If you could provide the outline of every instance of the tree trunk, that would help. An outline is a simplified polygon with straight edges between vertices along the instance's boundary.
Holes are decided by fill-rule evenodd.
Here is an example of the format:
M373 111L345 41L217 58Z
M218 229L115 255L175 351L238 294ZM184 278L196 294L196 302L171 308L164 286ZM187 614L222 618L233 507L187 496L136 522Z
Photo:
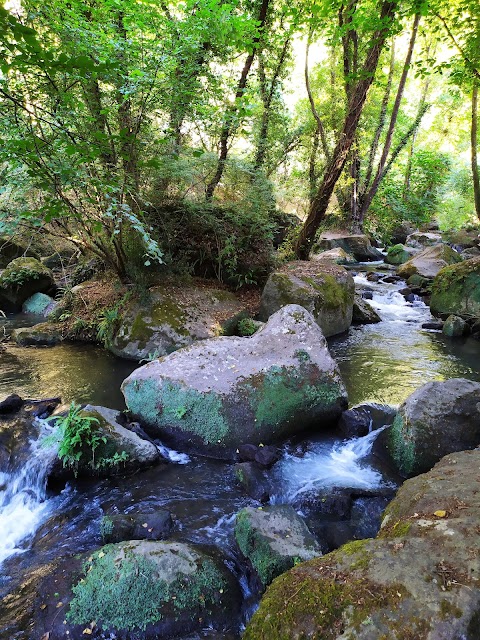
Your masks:
M371 40L369 49L359 77L352 91L342 131L330 161L325 170L322 182L311 204L308 216L301 230L295 246L296 255L301 259L308 259L309 252L316 232L325 216L330 199L336 184L343 170L351 147L354 142L356 132L370 86L374 77L380 55L390 30L394 18L397 5L397 1L384 0L381 7L380 19L382 27L375 32Z
M480 220L480 181L477 150L478 146L478 81L474 78L472 92L472 110L471 133L471 159L473 182L474 192L475 208L477 216Z
M418 12L415 16L409 45L393 108L382 153L373 182L363 198L360 214L360 220L363 221L384 175L384 171L390 149L392 142L400 105L403 95L410 66L421 16Z
M252 48L246 60L239 79L233 103L226 110L220 137L220 142L219 146L220 150L215 173L212 179L206 187L206 199L211 200L218 185L223 175L228 154L228 144L234 129L234 119L238 109L238 103L243 96L246 88L249 74L257 51L261 41L261 37L266 23L270 0L262 0L260 7L258 18L258 35L253 39Z

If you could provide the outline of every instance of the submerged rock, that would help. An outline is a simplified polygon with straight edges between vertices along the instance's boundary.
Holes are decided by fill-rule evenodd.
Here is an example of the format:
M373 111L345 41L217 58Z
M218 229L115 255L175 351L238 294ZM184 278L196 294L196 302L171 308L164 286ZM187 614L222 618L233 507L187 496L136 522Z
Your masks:
M423 386L410 395L399 408L398 413L387 436L389 451L399 471L406 477L426 472L444 456L450 453L474 448L480 444L480 384L466 379L451 379L444 382L431 382Z
M475 316L480 316L480 257L468 260L461 263L446 267L439 272L433 283L430 304L432 312L436 314L447 315L453 314L470 317Z
M365 234L355 234L331 232L323 232L316 247L323 250L329 250L338 247L342 248L347 254L352 254L357 261L362 261L383 260L383 254L372 246L370 239Z
M149 513L110 514L103 517L100 525L100 532L104 543L116 543L129 540L162 540L169 537L173 528L173 522L171 514L167 509L160 509L154 512Z
M404 278L409 278L410 276L417 275L427 279L433 279L439 272L442 268L462 261L461 255L445 244L438 244L425 249L399 267L398 274Z
M39 292L44 293L49 291L53 285L53 276L51 271L34 258L28 257L21 257L10 262L0 276L0 308L6 312L15 312L20 311L24 302L35 293Z
M480 616L480 557L478 551L478 533L475 525L480 517L480 451L457 453L446 457L429 473L407 481L387 508L378 538L349 543L337 551L294 568L276 580L266 592L257 611L247 627L243 640L270 640L274 638L321 638L327 640L399 640L407 637L417 640L477 640Z
M322 332L308 311L297 305L289 305L274 314L262 329L250 337L220 337L192 345L137 369L122 383L122 390L128 407L134 416L142 422L150 433L166 438L180 447L221 458L234 459L239 444L269 444L308 428L321 429L338 418L347 401L346 391L336 364L330 355Z
M146 304L132 303L127 309L123 310L121 323L109 348L115 355L134 360L142 360L161 357L196 341L214 337L234 329L239 319L246 314L244 307L230 291L208 288L168 286L158 286L149 290L150 301Z
M271 274L262 293L259 318L266 320L274 313L287 304L297 304L305 308L311 313L322 330L325 337L345 332L350 327L352 320L355 285L351 274L342 267L332 262L326 261L296 261L286 264L282 269Z
M268 501L272 492L272 486L264 469L253 462L243 462L235 465L234 470L235 476L246 495L257 501L264 503Z
M242 554L250 564L258 579L261 591L273 581L272 580L292 567L296 563L308 560L321 555L321 549L304 522L297 514L291 505L278 505L256 509L248 507L242 510L237 516L235 528L235 538Z

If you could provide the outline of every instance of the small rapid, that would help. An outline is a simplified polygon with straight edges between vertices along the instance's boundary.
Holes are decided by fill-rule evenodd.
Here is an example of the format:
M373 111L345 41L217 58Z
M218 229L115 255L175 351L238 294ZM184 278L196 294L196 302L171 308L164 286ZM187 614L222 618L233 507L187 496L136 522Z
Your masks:
M300 455L294 453L285 455L275 468L275 474L276 484L282 488L280 492L273 497L272 502L277 503L296 503L302 495L328 488L378 489L388 485L379 470L374 468L371 462L365 460L371 453L374 442L384 427L371 432L365 436L342 441L312 443L307 452Z
M41 443L49 428L46 424L39 421L39 438L31 441L29 446L28 457L17 466L12 469L0 472L0 566L6 558L24 551L28 548L29 541L39 526L52 511L54 500L49 501L46 494L47 478L48 469L56 454L55 446L45 446Z

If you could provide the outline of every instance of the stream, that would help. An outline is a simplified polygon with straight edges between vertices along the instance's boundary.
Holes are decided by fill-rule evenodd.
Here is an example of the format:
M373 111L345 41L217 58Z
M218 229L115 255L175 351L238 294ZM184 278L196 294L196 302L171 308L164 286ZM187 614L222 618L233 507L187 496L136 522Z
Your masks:
M53 450L38 443L52 428L44 421L38 421L39 439L32 441L28 462L6 472L0 472L0 597L9 592L30 569L58 558L88 551L101 545L100 523L104 514L148 512L167 507L175 521L173 540L218 546L239 577L245 598L244 616L248 617L255 603L240 568L233 540L234 515L245 506L259 506L254 500L245 496L236 482L232 464L174 452L157 443L172 462L126 478L116 477L94 482L83 480L67 486L59 493L48 489L45 474ZM349 394L350 406L368 401L399 405L413 390L427 382L463 376L480 382L480 343L468 338L450 340L439 332L421 329L421 325L432 318L428 308L420 299L409 304L398 291L404 284L369 283L362 271L354 278L359 286L373 291L372 304L382 319L382 323L351 328L349 334L329 340L331 353L338 363ZM12 392L31 399L61 395L63 402L86 402L122 409L124 405L119 384L139 365L116 358L102 349L89 345L64 345L48 348L20 348L8 342L0 353L0 400ZM361 438L343 441L333 434L310 436L299 443L286 443L281 459L272 470L274 489L271 499L272 504L291 504L305 516L305 498L313 493L342 488L361 491L395 490L397 480L370 454L378 429ZM7 331L29 321L18 316L0 320ZM360 497L353 503L365 525L366 499ZM384 507L388 501L386 497L380 506Z

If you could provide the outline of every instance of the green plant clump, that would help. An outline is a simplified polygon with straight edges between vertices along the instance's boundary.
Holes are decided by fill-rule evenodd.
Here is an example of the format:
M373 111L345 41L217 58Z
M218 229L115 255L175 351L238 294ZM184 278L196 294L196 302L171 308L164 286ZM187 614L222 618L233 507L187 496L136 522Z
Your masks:
M105 430L105 425L101 425L100 420L94 416L82 414L82 407L72 402L66 416L50 418L55 421L56 431L53 435L46 438L44 442L48 445L58 443L58 450L57 454L64 467L68 467L78 471L79 466L87 466L95 471L116 466L127 461L129 457L126 451L115 452L110 457L104 450L108 440ZM96 453L99 448L99 455Z
M257 326L255 322L252 318L244 318L238 321L237 328L238 332L240 336L250 336L254 334L257 330Z

